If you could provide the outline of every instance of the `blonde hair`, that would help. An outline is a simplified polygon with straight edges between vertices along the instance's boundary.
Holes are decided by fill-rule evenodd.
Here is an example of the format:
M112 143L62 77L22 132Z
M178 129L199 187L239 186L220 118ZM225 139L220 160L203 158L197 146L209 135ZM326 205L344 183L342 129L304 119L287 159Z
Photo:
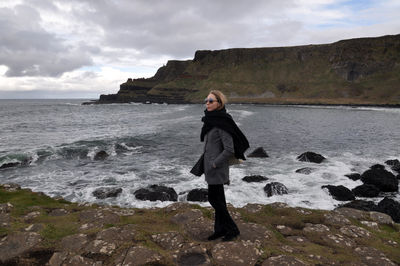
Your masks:
M226 103L227 103L227 99L226 97L221 91L217 90L211 90L209 94L213 94L216 98L217 100L220 104L220 106L216 109L219 110L220 110L224 108Z

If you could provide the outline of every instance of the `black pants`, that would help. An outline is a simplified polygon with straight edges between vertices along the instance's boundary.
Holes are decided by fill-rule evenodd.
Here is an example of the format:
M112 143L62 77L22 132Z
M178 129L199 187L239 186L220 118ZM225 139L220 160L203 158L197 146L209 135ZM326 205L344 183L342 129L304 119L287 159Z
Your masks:
M208 185L208 200L214 209L215 211L215 215L214 232L216 233L231 234L235 234L233 235L239 234L239 230L237 226L231 217L227 209L224 191L224 187L221 183L221 185Z

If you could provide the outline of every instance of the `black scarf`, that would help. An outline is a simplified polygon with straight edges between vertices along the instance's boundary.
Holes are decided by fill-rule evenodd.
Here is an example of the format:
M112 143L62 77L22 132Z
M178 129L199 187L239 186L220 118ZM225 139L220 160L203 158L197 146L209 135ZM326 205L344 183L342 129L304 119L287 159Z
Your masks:
M214 127L222 129L229 133L233 139L235 156L237 159L241 159L246 160L244 153L249 147L249 143L246 137L238 127L234 121L231 115L227 113L225 107L220 110L210 111L204 110L205 116L201 118L204 123L201 132L200 140L201 139L202 143L206 134Z

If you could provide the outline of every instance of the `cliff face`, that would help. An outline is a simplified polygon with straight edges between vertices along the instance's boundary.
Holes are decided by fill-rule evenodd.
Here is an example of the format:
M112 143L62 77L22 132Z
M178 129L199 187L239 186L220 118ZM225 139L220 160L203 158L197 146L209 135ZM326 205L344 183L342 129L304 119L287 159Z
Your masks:
M193 60L181 61L169 61L166 66L161 67L153 77L148 79L130 79L121 85L119 93L111 95L101 95L99 103L114 102L144 102L191 103L200 102L210 89L219 89L226 93L231 102L271 103L334 104L400 104L400 35L394 35L375 38L363 38L340 41L332 44L274 48L241 48L211 51L197 51Z

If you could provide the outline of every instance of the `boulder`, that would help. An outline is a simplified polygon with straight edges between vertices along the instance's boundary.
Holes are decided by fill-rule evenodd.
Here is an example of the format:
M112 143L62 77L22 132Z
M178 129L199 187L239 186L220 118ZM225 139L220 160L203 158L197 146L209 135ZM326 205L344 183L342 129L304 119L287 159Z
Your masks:
M122 188L99 188L92 192L92 195L98 199L103 199L113 197L115 198L116 197L122 192Z
M152 185L147 188L143 188L138 190L134 192L135 197L140 200L144 200L157 201L157 200L164 201L177 201L178 197L176 191L172 188L167 187L158 185Z
M396 223L400 223L400 203L394 200L387 197L386 197L378 203L378 211L385 213L391 216L394 222L395 221Z
M255 265L258 259L262 254L262 253L257 247L255 243L242 241L240 242L225 242L216 244L211 250L212 257L217 265Z
M107 152L103 151L99 151L99 153L98 151L94 157L94 160L105 160L108 156L109 158L109 154Z
M38 233L32 232L18 232L6 236L0 240L0 264L9 265L5 262L8 260L21 255L28 252L34 248L42 241L42 237ZM14 264L9 264L12 265Z
M312 152L305 152L297 157L298 160L301 161L307 162L318 163L318 164L325 160L326 158L319 154Z
M384 169L384 166L380 167L380 166L375 165L361 175L361 181L365 184L369 184L374 185L384 192L394 192L398 191L398 184L399 182L395 176L391 173Z
M194 189L189 192L187 196L187 200L189 201L206 202L208 201L208 189L202 188L200 189Z
M386 162L384 163L390 166L393 166L400 165L400 161L397 159L393 159L391 160L384 161Z
M360 179L361 177L362 176L358 173L352 173L344 175L354 181L356 181Z
M264 188L264 190L267 194L268 197L270 197L274 195L279 195L288 194L288 190L286 186L281 183L277 182L271 182L273 183L268 183Z
M268 178L264 176L258 175L254 175L250 176L245 176L242 180L249 183L252 182L262 182L268 180Z
M246 156L250 158L252 157L255 158L265 158L269 157L267 153L266 152L263 147L259 147L257 148L252 152L248 155Z
M351 208L364 211L377 211L377 205L372 201L359 200L355 200L348 203L344 204L339 207L342 207Z
M330 194L335 199L339 201L344 201L355 200L355 198L354 193L347 188L341 185L339 186L326 185L328 186L322 186L323 190L325 188L327 188Z
M295 171L297 173L299 173L307 175L311 174L312 172L316 170L315 168L307 167L303 168L301 168Z
M379 195L380 191L376 186L369 184L364 184L362 185L355 187L357 188L352 189L352 193L353 192L355 196L362 197L376 197Z

